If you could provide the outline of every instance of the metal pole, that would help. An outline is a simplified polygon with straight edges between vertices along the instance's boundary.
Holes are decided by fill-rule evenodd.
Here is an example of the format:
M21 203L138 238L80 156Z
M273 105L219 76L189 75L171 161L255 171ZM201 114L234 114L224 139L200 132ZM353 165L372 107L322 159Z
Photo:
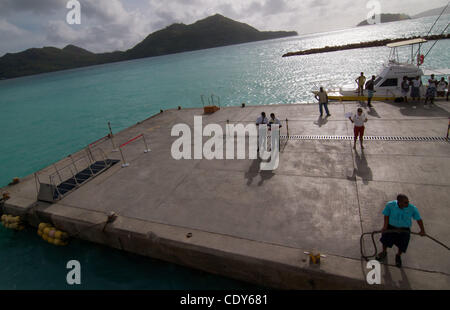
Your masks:
M147 144L144 134L142 134L143 139L145 148L144 151L144 153L147 153L151 151Z
M111 151L116 152L118 151L115 145L114 140L114 135L113 135L110 123L109 121L108 124L110 135L111 140L113 148L114 149Z
M60 174L59 173L59 172L55 164L53 164L53 168L54 167L57 174L59 178L61 183L63 182Z
M79 172L77 168L74 160L72 156L72 155L67 156L70 158L74 167L76 172L78 173Z
M287 133L287 137L289 140L290 135L289 134L289 129L288 120L286 117L286 121Z
M119 149L121 156L123 164L122 163L122 168L128 167L129 165L130 164L126 162L121 148L120 146Z

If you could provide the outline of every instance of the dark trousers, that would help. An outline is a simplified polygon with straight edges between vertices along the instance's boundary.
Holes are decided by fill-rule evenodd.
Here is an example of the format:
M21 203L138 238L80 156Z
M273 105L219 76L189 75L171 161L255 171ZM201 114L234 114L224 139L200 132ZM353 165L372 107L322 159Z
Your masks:
M325 108L326 114L328 115L330 114L328 108L328 103L319 103L319 108L321 117L323 114L323 105Z

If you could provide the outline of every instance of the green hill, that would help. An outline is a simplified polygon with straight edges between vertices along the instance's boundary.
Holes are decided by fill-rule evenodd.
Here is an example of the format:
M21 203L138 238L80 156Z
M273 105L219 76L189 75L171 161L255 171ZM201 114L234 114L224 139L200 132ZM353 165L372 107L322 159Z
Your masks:
M196 50L243 43L298 35L296 32L262 32L246 24L235 21L217 14L190 25L175 24L151 34L144 40L133 48L125 52L118 51L110 53L96 54L73 45L69 45L62 49L52 47L34 48L18 53L9 53L0 58L0 79L13 78L23 76L69 69L107 63L146 57L150 57Z
M190 25L180 24L174 24L162 30L156 32L150 35L144 40L133 48L126 52L126 58L135 58L155 56L196 50L249 42L297 35L297 32L261 32L254 28L246 24L235 21L218 14L207 18Z

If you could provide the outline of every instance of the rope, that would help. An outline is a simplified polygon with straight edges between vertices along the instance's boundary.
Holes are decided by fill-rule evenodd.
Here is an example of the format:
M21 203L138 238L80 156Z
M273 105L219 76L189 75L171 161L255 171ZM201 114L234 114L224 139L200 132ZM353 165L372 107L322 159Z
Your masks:
M427 56L439 40L436 40L429 50L428 51L424 57L425 59ZM450 24L449 22L443 31L442 31L441 35L446 31Z
M434 27L440 18L446 10L450 3L450 1L449 1L446 6L442 11L438 18L437 18L432 26L428 32L426 36L428 36L431 32ZM419 51L420 50L417 50L413 58L415 58L417 55Z
M384 233L394 233L392 232L399 233L407 233L415 235L420 235L419 233L400 230L387 230L385 231L375 231L371 232L363 233L360 238L360 245L361 257L365 259L367 262L371 257L375 257L378 253L377 247L376 244L374 237L375 234ZM363 244L363 240L365 235L371 235L371 239L373 243L375 251L373 255L364 255ZM448 250L450 250L450 248L446 245L433 237L426 234L423 236L426 237L430 239L438 244Z
M434 23L427 34L427 36L429 35L436 24L437 22L443 14L449 5L450 3L450 1L449 1L446 6L442 11L439 16Z

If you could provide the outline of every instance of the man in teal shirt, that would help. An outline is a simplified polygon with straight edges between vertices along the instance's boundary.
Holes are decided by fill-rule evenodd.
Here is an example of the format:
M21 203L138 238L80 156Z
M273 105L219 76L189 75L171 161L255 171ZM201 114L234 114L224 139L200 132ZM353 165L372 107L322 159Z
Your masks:
M384 223L382 236L380 240L383 245L383 251L377 255L377 260L383 260L387 254L387 247L391 248L395 244L398 248L398 252L395 259L397 268L402 266L401 255L406 252L410 238L410 228L412 225L412 219L416 220L420 228L420 235L424 237L425 233L424 225L418 210L414 205L410 204L407 196L403 194L398 194L397 200L388 202L383 212L384 218ZM386 230L396 230L399 232L386 232Z

